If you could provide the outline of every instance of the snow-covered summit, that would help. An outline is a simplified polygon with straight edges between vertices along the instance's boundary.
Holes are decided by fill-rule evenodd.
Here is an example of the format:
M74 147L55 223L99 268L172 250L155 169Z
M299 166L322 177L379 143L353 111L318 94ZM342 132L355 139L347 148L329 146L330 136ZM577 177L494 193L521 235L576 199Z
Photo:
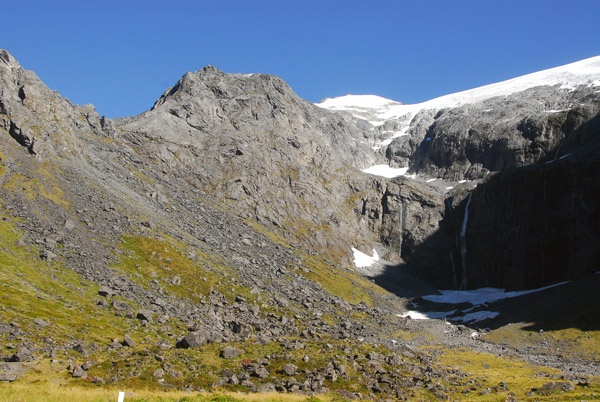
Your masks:
M372 145L373 149L377 150L390 144L395 138L409 134L409 130L414 117L422 110L437 110L456 107L467 104L471 104L500 96L506 96L538 86L556 86L568 90L584 85L592 87L600 87L600 55L566 65L533 73L496 83L439 97L418 104L405 104L388 99L373 95L348 95L340 97L326 99L316 105L322 108L334 111L346 111L356 117L370 122L380 134ZM393 171L385 166L375 166L362 171L368 173L388 177L393 177L405 174L408 168L404 167Z
M597 56L566 65L529 74L500 82L435 98L425 102L407 105L388 99L373 95L348 95L340 97L326 99L316 105L323 108L336 111L348 111L357 117L368 121L376 126L384 124L386 120L405 117L408 122L412 119L408 115L414 116L418 111L425 109L440 109L478 102L497 96L504 96L538 86L550 86L559 85L563 88L569 89L581 85L600 86L600 56Z
M399 107L406 106L401 103L375 95L350 95L325 99L316 106L335 111L346 111L351 113L357 117L368 121L375 126L383 124L387 120L397 116Z

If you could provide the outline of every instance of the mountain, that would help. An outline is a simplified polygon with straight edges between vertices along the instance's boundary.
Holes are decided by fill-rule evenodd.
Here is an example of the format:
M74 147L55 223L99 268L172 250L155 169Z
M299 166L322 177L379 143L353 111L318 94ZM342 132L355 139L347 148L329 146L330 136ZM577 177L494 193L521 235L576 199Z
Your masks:
M155 102L153 108L137 116L113 119L98 115L92 105L75 105L50 89L5 51L0 51L0 267L3 303L0 312L0 342L6 362L0 364L0 379L11 381L45 362L66 381L72 376L103 384L197 390L272 391L312 394L330 390L347 399L428 399L488 388L488 382L470 383L468 375L441 358L461 347L500 354L505 346L492 340L484 345L469 328L436 320L410 320L400 314L411 308L428 308L427 297L441 289L471 289L484 286L529 289L568 280L583 280L598 271L598 181L596 177L599 99L598 58L412 106L372 96L336 98L314 105L298 97L281 78L263 74L227 74L211 66L184 75ZM516 346L513 353L532 363L592 375L600 373L593 356L580 361L579 348L565 341L569 362L554 353L543 362ZM593 322L595 293L588 290L578 324ZM499 303L498 331L508 329L514 304ZM397 177L380 177L381 166L405 170ZM463 306L452 314L458 323L462 311L482 306ZM354 258L365 254L381 256L363 263ZM425 348L433 344L445 348L434 353Z
M589 226L596 220L597 184L593 173L596 157L600 85L600 56L582 61L470 90L448 95L415 105L408 105L372 96L349 96L325 100L318 106L370 122L377 133L373 147L386 155L392 168L363 171L392 176L404 175L436 187L444 194L445 204L437 202L438 208L445 208L437 225L430 225L431 230L417 239L418 245L409 244L399 255L414 271L442 288L461 282L472 288L488 286L517 289L534 288L597 272L600 250L596 247L597 231ZM477 186L470 204L472 209L463 240L461 234L467 193L457 183L466 181L466 187ZM382 231L382 242L392 244L395 249L404 249L403 235ZM400 215L395 224L402 221L401 211L391 210L388 215ZM462 254L468 244L472 253ZM405 235L409 237L414 232L411 228ZM432 253L439 258L431 260Z
M335 98L329 98L316 105L329 110L338 111L345 111L357 118L367 120L373 125L379 128L380 140L373 145L379 148L390 144L392 140L409 134L408 130L417 125L419 120L415 118L419 113L427 111L437 111L450 108L454 109L467 105L475 105L493 98L506 97L537 87L557 87L563 90L574 90L583 86L592 88L600 86L600 57L595 57L563 66L538 72L477 88L443 96L418 104L405 104L372 95L351 95ZM553 109L553 103L559 103L552 95L547 95L548 104L535 105L538 109L542 106L545 113L556 113L560 109ZM489 114L494 108L490 107L486 109Z

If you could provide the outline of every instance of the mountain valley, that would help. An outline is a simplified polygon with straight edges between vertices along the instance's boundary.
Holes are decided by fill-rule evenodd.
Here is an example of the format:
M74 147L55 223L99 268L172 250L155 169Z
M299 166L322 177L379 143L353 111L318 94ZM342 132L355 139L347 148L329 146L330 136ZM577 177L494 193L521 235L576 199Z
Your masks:
M0 296L1 398L12 400L43 400L38 394L18 399L28 386L51 383L80 393L128 389L128 400L232 400L293 395L310 400L596 400L600 394L600 275L600 151L600 57L409 106L379 97L350 95L313 104L298 97L282 79L264 74L227 74L212 66L186 74L139 116L111 119L98 115L92 105L74 105L21 66L7 51L0 50ZM472 297L483 289L490 291L476 300Z

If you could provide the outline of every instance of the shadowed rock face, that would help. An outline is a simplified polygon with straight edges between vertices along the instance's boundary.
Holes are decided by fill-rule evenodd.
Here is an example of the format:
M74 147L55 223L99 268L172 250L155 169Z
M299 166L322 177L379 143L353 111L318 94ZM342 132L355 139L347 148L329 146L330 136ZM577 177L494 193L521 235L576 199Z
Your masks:
M600 179L598 172L600 165L600 117L596 116L573 131L561 144L560 151L563 157L556 160L500 173L476 189L473 193L468 230L469 253L467 259L469 268L468 279L469 287L496 286L514 289L534 288L595 273L600 266ZM578 116L597 112L592 109L573 112Z
M444 246L437 248L441 264L436 267L430 264L420 266L419 274L439 287L463 283L469 288L496 287L512 289L535 288L588 275L597 271L600 263L600 228L598 224L600 205L600 184L597 173L600 151L600 119L597 105L583 105L561 115L564 138L552 153L554 158L524 167L509 169L495 174L480 182L473 192L468 208L468 219L465 219L466 200L465 192L450 191L444 218L439 224L440 229L431 239L445 235L454 240L444 253ZM419 247L415 252L425 251L427 247ZM445 262L442 257L445 253L448 257ZM465 266L466 278L461 270ZM464 228L464 240L460 235Z
M494 286L512 289L534 288L579 277L596 272L600 266L600 179L597 173L600 166L600 161L578 163L565 160L543 168L535 167L500 173L487 183L473 192L467 241L469 251L467 258L469 268L467 282L471 288Z

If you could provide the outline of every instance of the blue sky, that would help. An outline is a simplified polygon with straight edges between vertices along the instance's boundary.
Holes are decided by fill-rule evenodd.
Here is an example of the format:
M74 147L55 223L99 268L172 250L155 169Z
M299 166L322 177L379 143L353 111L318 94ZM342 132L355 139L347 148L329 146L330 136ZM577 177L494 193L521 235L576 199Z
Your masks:
M93 103L99 113L112 117L135 115L149 109L157 98L186 72L198 70L208 63L230 73L268 73L280 76L303 98L316 103L323 98L348 94L375 94L406 103L413 103L594 56L600 55L600 0L477 0L448 0L296 1L280 0L160 1L108 0L92 2L82 1L4 1L0 2L2 21L0 47L9 51L25 68L34 70L47 85L78 104Z

